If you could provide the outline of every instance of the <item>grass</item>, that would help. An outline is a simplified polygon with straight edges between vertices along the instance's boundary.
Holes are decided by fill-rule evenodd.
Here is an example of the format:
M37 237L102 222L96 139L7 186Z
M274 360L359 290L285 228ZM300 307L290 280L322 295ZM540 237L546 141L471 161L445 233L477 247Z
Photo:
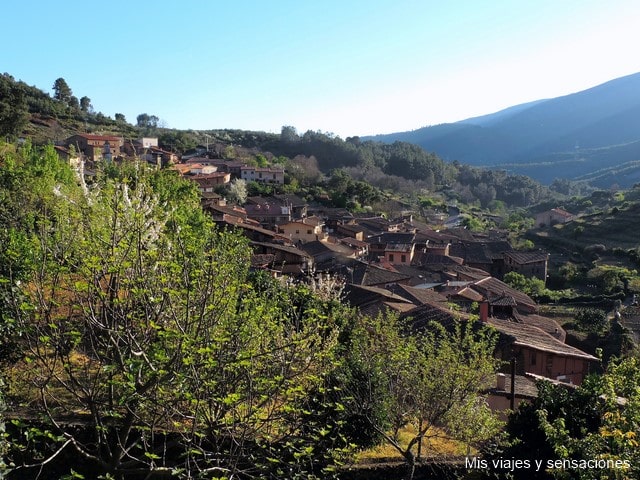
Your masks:
M446 457L466 455L466 445L459 441L453 440L447 437L445 433L436 429L432 429L427 433L432 436L422 439L421 458ZM404 459L397 449L386 442L381 445L361 451L356 455L355 464L362 464L388 462L397 461L404 461ZM415 428L409 425L399 432L399 437L400 443L404 448L415 435ZM417 456L418 448L417 444L412 451Z

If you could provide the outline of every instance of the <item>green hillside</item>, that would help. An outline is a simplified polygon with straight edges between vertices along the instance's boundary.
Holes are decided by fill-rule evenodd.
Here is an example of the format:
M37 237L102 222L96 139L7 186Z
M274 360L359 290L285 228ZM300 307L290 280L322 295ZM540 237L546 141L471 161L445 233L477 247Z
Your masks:
M530 238L549 247L555 247L559 250L574 252L582 252L596 249L600 254L618 252L637 248L640 243L640 189L635 188L624 193L597 192L589 199L576 200L573 205L569 205L568 209L579 215L576 219L565 224L560 224L535 230L529 233Z

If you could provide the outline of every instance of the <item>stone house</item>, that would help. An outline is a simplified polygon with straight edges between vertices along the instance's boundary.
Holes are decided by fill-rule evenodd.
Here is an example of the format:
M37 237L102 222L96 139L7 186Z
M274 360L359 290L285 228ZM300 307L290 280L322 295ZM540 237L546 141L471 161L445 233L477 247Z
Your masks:
M551 226L555 224L566 223L574 219L575 215L572 214L563 209L559 208L555 208L536 214L535 219L535 228L541 228L547 226Z
M110 161L121 156L124 143L123 137L105 135L82 134L77 134L68 138L64 143L66 147L74 147L76 151L82 154L88 161L105 160Z

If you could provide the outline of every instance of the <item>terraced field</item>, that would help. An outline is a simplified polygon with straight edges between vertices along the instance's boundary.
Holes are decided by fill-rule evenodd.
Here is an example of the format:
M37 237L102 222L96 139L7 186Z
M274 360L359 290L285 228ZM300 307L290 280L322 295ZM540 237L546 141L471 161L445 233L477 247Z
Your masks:
M601 213L580 216L575 220L568 223L538 230L532 233L532 238L548 245L556 243L565 249L580 250L593 245L605 245L607 252L617 247L626 250L638 247L640 243L640 203L631 203L618 207L612 207Z

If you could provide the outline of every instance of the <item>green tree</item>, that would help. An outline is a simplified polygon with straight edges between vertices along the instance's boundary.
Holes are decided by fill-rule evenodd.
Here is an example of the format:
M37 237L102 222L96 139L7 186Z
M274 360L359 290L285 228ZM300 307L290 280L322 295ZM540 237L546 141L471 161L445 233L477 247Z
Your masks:
M84 96L80 98L80 110L86 113L89 113L93 111L93 108L91 104L91 100L88 96Z
M407 465L407 480L414 477L417 445L430 437L443 436L464 441L470 444L490 438L495 434L499 425L480 393L495 374L499 362L493 357L495 338L488 330L473 331L472 323L456 324L449 332L439 324L432 324L429 329L409 334L404 333L395 316L390 315L363 320L354 336L353 355L359 367L373 383L355 392L358 404L367 407L366 412L376 411L370 406L383 402L385 417L367 417L374 429L403 456ZM412 426L410 438L405 445L399 441L399 432L408 425Z
M141 113L136 118L136 125L140 128L151 130L158 127L159 119L156 115L150 115L146 113Z
M85 194L74 182L56 187L36 225L38 266L23 292L25 299L13 313L23 329L24 356L8 374L15 401L33 401L48 423L36 468L45 470L55 463L53 453L72 451L89 467L72 466L78 472L102 473L121 480L133 474L273 478L306 476L333 461L332 452L315 447L324 425L309 421L306 398L324 385L326 376L333 370L337 335L335 319L302 285L282 286L278 295L256 288L249 274L250 251L243 237L217 231L198 207L198 196L183 197L168 175L155 180L136 168L97 176L101 187ZM17 459L34 445L18 432L11 440L17 474L24 478L32 470ZM86 428L63 419L74 414Z
M67 103L70 99L72 95L72 91L64 78L60 77L60 78L56 79L53 86L54 94L54 98L62 102Z
M510 286L527 294L533 297L539 297L545 293L545 284L543 280L536 278L528 278L518 272L513 271L505 273L503 281Z
M28 117L28 109L25 90L8 75L0 75L0 137L13 137L20 134L27 123Z
M608 327L609 323L606 311L596 308L584 308L578 310L575 315L575 319L581 329L590 332L600 332Z
M545 469L539 472L531 470L515 477L524 479L545 478L597 480L638 478L640 471L640 449L638 441L640 418L640 364L637 358L626 358L610 363L603 375L590 377L576 390L560 386L552 386L547 382L538 382L539 396L530 404L523 404L509 419L508 430L510 438L509 446L499 454L509 458L522 458L573 461L577 465L559 469ZM580 467L580 462L595 462L599 462L596 467Z

